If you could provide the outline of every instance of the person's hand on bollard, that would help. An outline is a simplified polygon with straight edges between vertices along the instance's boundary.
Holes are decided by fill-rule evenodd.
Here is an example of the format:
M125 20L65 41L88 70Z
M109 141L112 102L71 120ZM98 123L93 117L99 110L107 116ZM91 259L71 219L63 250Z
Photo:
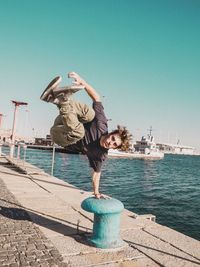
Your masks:
M95 193L97 194L94 193L94 195L96 199L111 199L111 197L107 195L99 193Z

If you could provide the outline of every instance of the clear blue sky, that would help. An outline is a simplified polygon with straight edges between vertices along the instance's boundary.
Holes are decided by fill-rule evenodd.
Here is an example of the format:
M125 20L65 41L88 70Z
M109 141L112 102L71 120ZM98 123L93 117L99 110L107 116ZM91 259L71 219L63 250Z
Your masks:
M34 127L36 135L43 135L47 133L58 111L55 106L40 101L39 96L50 80L59 74L63 77L63 85L69 82L65 73L72 71L76 71L95 87L103 97L107 117L111 119L110 126L111 131L119 123L127 126L136 138L146 133L151 124L155 130L154 134L159 142L176 142L179 138L182 144L195 146L200 149L199 133L200 129L199 119L200 79L200 0L94 0L56 0L0 0L0 88L1 92L0 105L0 113L5 114L3 127L12 128L13 108L10 99L27 101L29 104L27 113L25 108L20 108L18 124L18 131L29 134ZM78 100L90 103L88 97L82 92L75 95Z

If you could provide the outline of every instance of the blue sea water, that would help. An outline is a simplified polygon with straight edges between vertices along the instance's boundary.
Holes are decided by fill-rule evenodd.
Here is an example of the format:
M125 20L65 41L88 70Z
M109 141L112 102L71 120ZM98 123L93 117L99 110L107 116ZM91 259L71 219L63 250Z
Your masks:
M156 221L161 224L172 228L196 239L200 240L200 156L166 155L163 160L152 161L132 159L108 159L105 163L102 172L100 187L102 192L118 199L122 201L126 208L138 214L152 214L156 216ZM92 191L90 170L86 157L82 155L76 155L56 153L54 171L54 176L66 181L84 190ZM52 152L39 150L28 149L26 153L26 160L50 173L51 169Z

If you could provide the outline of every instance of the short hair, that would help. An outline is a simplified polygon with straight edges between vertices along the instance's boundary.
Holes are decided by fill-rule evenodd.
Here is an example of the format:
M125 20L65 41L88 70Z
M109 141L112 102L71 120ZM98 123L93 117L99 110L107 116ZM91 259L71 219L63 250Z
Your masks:
M123 151L127 151L131 148L132 144L132 140L133 138L132 134L128 131L126 127L118 125L116 130L113 131L109 134L118 134L120 136L121 140L121 145L116 148L120 148Z

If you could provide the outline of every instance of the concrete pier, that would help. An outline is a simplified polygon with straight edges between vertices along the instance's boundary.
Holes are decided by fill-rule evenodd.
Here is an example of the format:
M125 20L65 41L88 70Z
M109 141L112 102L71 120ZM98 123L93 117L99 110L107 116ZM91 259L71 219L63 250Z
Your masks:
M122 267L152 267L156 266L177 267L186 266L191 267L200 266L200 242L162 225L126 210L122 213L120 230L122 239L128 244L121 249L103 250L88 245L86 239L92 235L93 215L82 210L80 205L83 200L91 196L91 192L85 192L55 177L50 176L37 167L20 160L1 157L0 164L0 267L8 266L12 267L25 266L60 266L58 267L69 266Z

